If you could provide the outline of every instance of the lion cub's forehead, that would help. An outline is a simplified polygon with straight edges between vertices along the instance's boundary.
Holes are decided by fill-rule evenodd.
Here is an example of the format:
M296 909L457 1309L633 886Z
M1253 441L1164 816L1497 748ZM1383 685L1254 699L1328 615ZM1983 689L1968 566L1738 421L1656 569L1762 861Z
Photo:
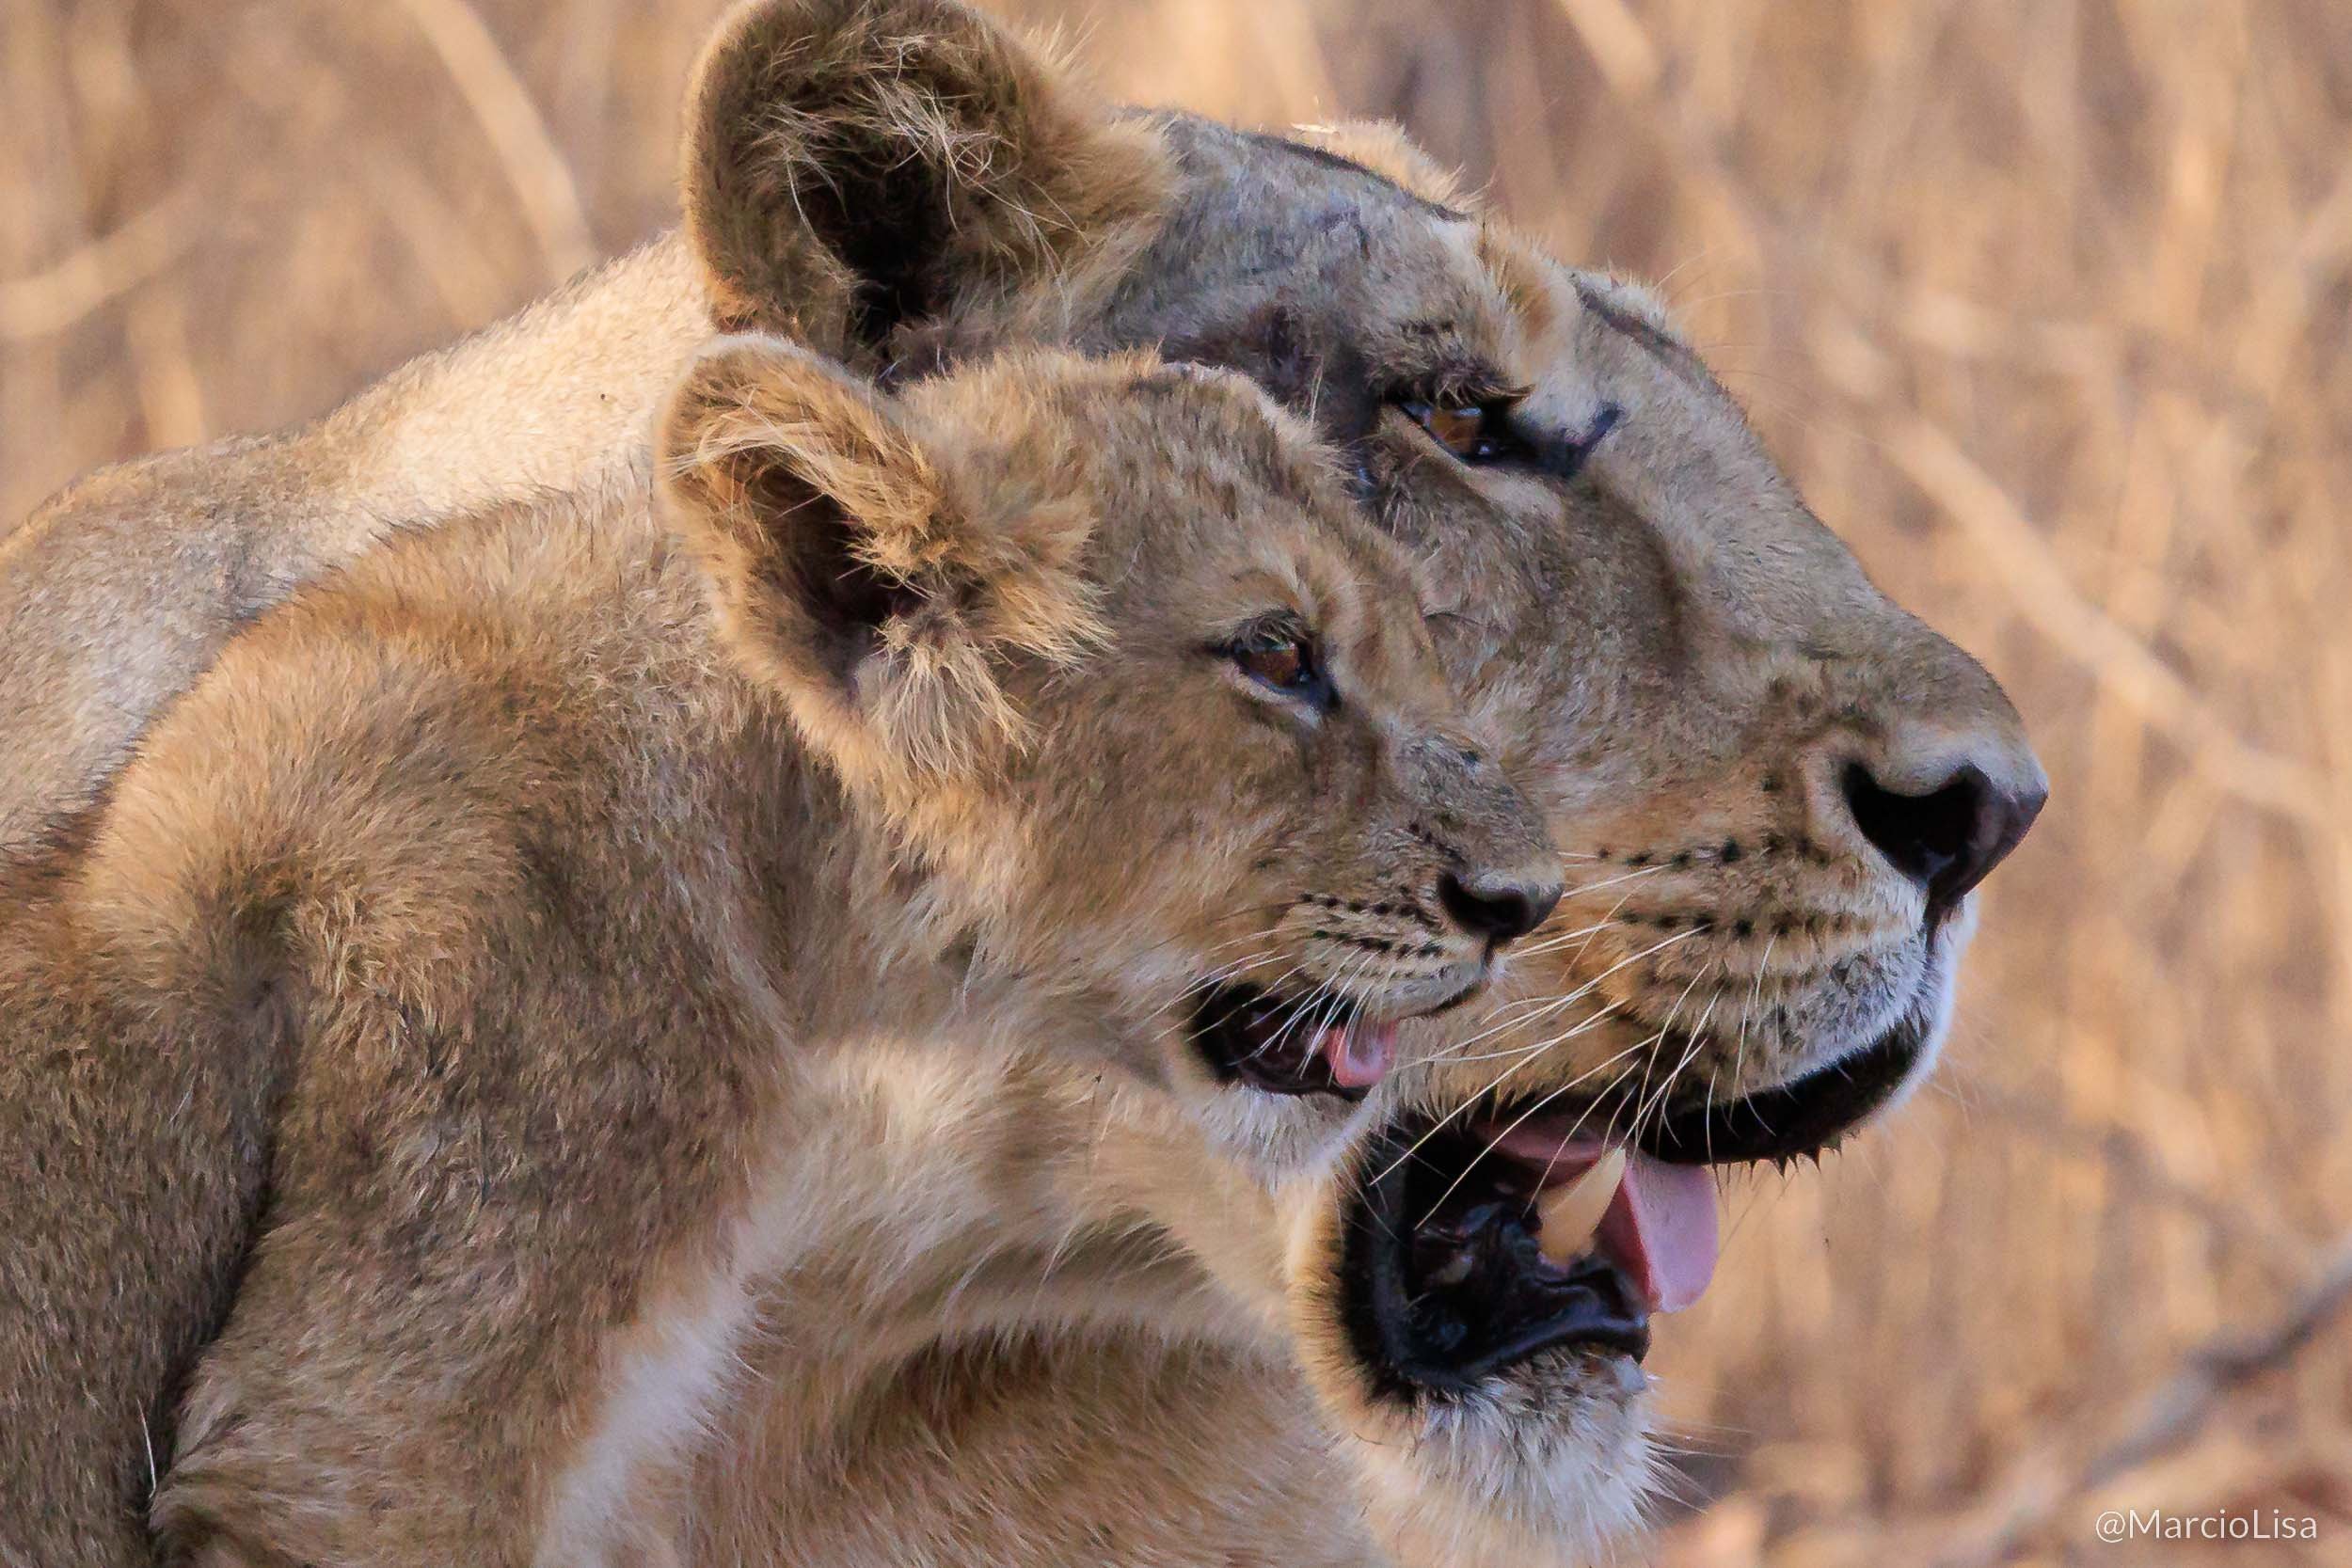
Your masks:
M1049 349L1006 354L979 367L917 385L908 397L931 424L961 447L967 466L986 471L1009 506L1050 498L1089 501L1099 513L1099 530L1107 541L1159 535L1218 531L1220 520L1270 512L1301 515L1343 528L1354 528L1353 508L1335 458L1311 426L1242 374L1135 354L1092 357Z
M961 444L962 471L982 489L981 504L1008 519L1039 508L1077 509L1089 515L1089 569L1107 597L1206 620L1246 599L1261 609L1295 604L1349 629L1397 617L1419 625L1411 564L1400 547L1369 522L1348 487L1340 459L1307 421L1240 373L1133 354L1093 357L1030 349L919 385L908 396L920 412Z
M1341 459L1301 417L1280 406L1256 382L1235 372L1172 363L1135 376L1117 402L1073 401L1068 413L1089 430L1102 426L1105 501L1131 497L1133 505L1107 505L1100 521L1106 555L1191 567L1190 580L1228 581L1248 574L1326 614L1337 614L1378 598L1412 599L1411 568L1401 549L1367 520L1344 479Z

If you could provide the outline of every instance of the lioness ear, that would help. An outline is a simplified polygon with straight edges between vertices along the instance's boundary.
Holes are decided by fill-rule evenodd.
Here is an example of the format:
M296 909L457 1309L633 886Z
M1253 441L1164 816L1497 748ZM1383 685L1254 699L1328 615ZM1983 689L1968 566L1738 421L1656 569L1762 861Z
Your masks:
M1297 128L1295 134L1303 140L1372 170L1410 193L1438 206L1461 211L1475 208L1478 202L1464 196L1458 176L1422 150L1397 123L1384 120L1349 120L1331 125Z
M1048 277L1061 290L1107 271L1148 240L1167 187L1168 156L1158 135L1141 121L1117 119L1060 71L963 6L946 0L751 0L733 14L701 61L690 96L684 182L687 230L706 269L721 325L775 330L862 367L882 356L901 324L943 318Z
M999 683L1000 672L1015 657L1067 662L1097 635L1075 560L1089 531L1088 519L1035 499L993 510L898 404L844 370L780 339L739 337L722 340L698 357L664 415L658 452L672 520L706 562L726 639L746 667L782 691L802 732L850 783L926 834L989 787L995 767L1024 740L1023 718Z

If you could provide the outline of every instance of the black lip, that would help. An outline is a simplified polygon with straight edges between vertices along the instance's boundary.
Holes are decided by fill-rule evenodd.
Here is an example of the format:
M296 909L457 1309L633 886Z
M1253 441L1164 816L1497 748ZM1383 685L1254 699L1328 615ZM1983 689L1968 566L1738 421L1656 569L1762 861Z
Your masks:
M1352 1102L1362 1100L1369 1089L1338 1084L1327 1060L1313 1048L1317 1028L1307 1026L1295 999L1279 998L1251 984L1220 984L1194 1003L1188 1032L1195 1049L1221 1083L1243 1083L1266 1092L1287 1096L1327 1095ZM1353 1005L1344 1005L1328 1013L1315 1008L1315 1024L1343 1023L1354 1018Z
M1927 1042L1924 1030L1908 1021L1888 1031L1870 1046L1787 1084L1725 1103L1672 1109L1645 1129L1639 1140L1642 1150L1663 1162L1689 1164L1724 1164L1817 1156L1884 1105L1917 1064Z
M1591 1257L1565 1272L1539 1262L1531 1191L1509 1163L1485 1158L1486 1144L1465 1132L1421 1121L1391 1124L1364 1151L1364 1175L1343 1215L1342 1313L1352 1345L1378 1392L1392 1398L1460 1393L1549 1348L1566 1345L1642 1359L1649 1344L1648 1321L1620 1270ZM1432 1278L1432 1255L1468 1268L1453 1281Z

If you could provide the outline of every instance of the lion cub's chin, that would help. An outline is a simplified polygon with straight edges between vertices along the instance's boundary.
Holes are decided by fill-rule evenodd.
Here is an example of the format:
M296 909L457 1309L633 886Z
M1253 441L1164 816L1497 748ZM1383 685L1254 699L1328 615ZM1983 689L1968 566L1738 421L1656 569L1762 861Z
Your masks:
M1637 1527L1656 1472L1646 1377L1629 1355L1567 1345L1542 1351L1457 1394L1379 1386L1347 1330L1341 1270L1343 1198L1328 1186L1297 1215L1287 1246L1288 1301L1299 1365L1360 1491L1367 1517L1394 1560L1429 1568L1512 1563L1568 1565L1595 1560Z

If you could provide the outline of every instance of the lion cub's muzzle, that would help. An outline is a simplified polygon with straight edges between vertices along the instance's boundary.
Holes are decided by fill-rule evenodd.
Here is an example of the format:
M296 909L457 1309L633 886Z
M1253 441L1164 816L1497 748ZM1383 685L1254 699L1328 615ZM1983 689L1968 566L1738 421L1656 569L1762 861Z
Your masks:
M1270 983L1245 978L1218 982L1196 997L1189 1022L1194 1048L1220 1080L1283 1095L1327 1094L1357 1101L1382 1079L1393 1063L1398 1022L1460 1007L1486 988L1502 948L1539 927L1560 899L1559 881L1486 872L1460 878L1451 871L1439 876L1435 898L1451 930L1405 889L1382 901L1309 895L1282 921L1296 939L1289 972Z
M1393 1055L1395 1022L1367 1022L1352 1000L1319 1006L1310 997L1283 998L1254 984L1218 984L1197 1000L1189 1024L1195 1048L1219 1079L1282 1095L1328 1094L1350 1101L1360 1100L1389 1069Z
M1503 949L1543 926L1564 896L1559 860L1532 807L1474 750L1448 748L1450 770L1416 754L1408 771L1422 787L1404 790L1393 818L1341 826L1353 845L1385 847L1387 852L1327 858L1319 878L1328 889L1295 895L1281 911L1259 960L1234 968L1197 992L1188 1022L1194 1048L1218 1079L1282 1095L1324 1094L1359 1100L1393 1065L1397 1022L1454 1008L1479 994L1494 977Z

